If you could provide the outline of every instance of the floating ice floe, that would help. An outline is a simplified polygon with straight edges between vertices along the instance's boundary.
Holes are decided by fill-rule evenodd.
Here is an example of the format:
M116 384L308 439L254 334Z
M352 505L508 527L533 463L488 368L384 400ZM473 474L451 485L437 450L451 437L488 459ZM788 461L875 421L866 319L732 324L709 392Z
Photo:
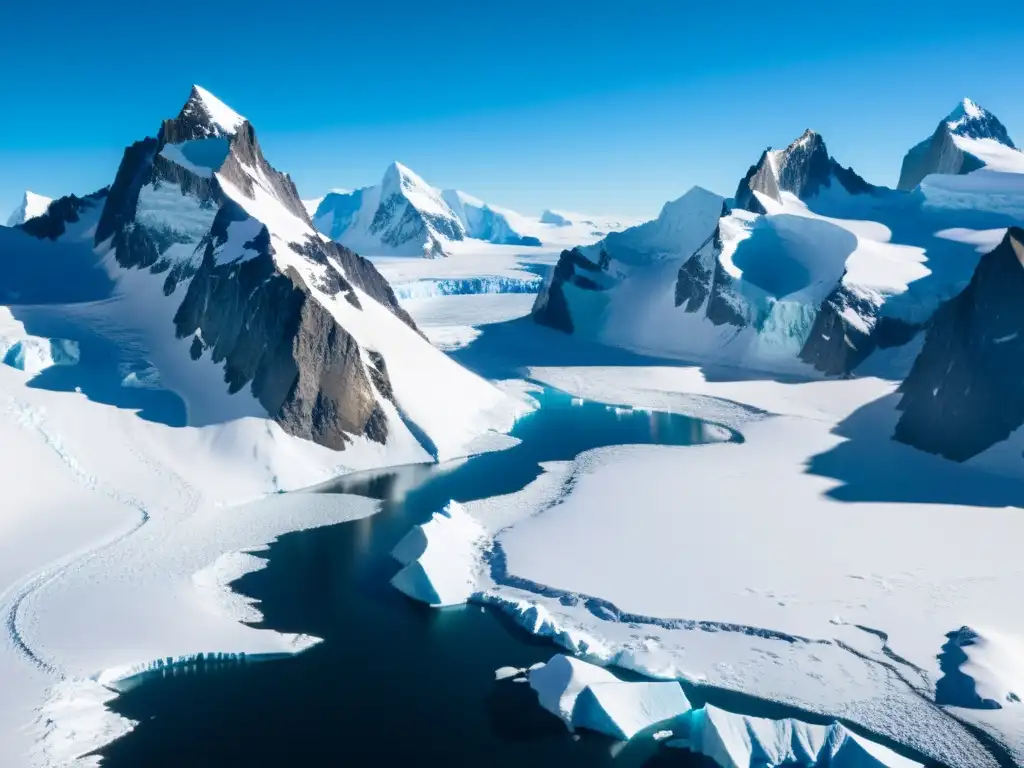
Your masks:
M536 691L540 705L560 718L570 729L583 728L625 741L658 724L666 726L650 735L656 741L673 748L681 748L705 755L723 768L774 768L784 766L810 768L920 768L921 763L908 759L877 743L853 733L841 724L815 725L791 718L777 720L735 714L710 705L694 710L677 681L622 681L600 666L558 653L547 664L537 665L529 671L529 684Z
M877 743L854 734L838 722L827 726L814 725L791 718L774 720L731 713L708 704L688 715L689 737L666 742L670 747L683 747L708 756L723 768L774 768L778 766L799 766L807 768L918 768L923 764L904 757Z
M456 502L452 501L425 523L414 527L394 548L392 555L405 566L391 580L392 585L410 597L433 606L463 605L476 590L476 574L480 566L481 553L487 540L484 528Z
M532 669L529 674L530 685L537 693L540 704L565 722L570 729L581 727L627 741L642 730L656 723L672 719L690 710L690 704L678 682L628 682L620 680L602 667L558 653L546 664Z
M0 360L6 365L23 371L30 376L56 365L76 365L80 359L80 349L77 342L63 339L51 339L32 336L26 336L20 339L0 338Z

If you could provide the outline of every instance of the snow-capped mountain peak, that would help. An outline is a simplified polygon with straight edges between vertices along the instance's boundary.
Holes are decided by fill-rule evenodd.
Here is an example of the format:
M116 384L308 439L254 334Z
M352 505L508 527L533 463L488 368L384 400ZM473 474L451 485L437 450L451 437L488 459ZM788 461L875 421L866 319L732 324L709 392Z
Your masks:
M338 451L352 448L365 459L376 455L416 461L458 453L485 430L491 411L504 427L515 404L488 383L465 370L426 341L373 264L315 232L292 180L267 162L251 124L194 89L181 115L161 124L158 137L141 139L128 147L100 212L93 201L64 198L50 206L44 227L34 221L19 234L54 242L81 232L84 206L96 212L86 231L120 300L111 304L103 322L122 329L136 341L164 385L188 403L188 422L197 426L218 425L243 416L273 420L286 433Z
M19 225L30 219L43 215L52 201L52 199L26 190L20 204L12 213L7 221L7 226L11 227Z
M218 137L227 137L235 134L246 120L246 119L210 92L199 85L193 85L191 92L176 121L189 134L189 138Z
M757 163L752 166L739 184L735 197L736 207L756 213L765 213L764 206L758 198L758 194L781 203L781 192L788 192L805 201L818 195L821 191L832 187L834 181L848 193L853 195L871 192L874 188L852 170L842 166L830 156L823 137L813 129L808 129L783 150L766 150Z
M458 190L438 190L397 160L387 167L380 184L346 193L332 192L322 199L312 216L315 227L325 235L361 253L373 255L442 257L448 255L451 243L468 239L477 239L496 244L535 246L542 244L538 238L521 234L520 226L525 219L513 212L493 208L482 201Z
M1005 127L996 116L968 98L964 98L937 126L931 135L910 149L904 158L897 189L911 190L931 174L964 175L987 167L999 171L1024 172L1024 155L1017 150Z
M440 193L409 168L396 160L386 169L381 186L381 196L383 201L393 194L401 194L422 213L448 218L453 217L453 213L443 199ZM460 236L452 239L461 239Z
M1012 148L1014 144L1005 128L995 115L981 107L968 98L964 98L945 119L947 129L955 135L975 139L991 139Z

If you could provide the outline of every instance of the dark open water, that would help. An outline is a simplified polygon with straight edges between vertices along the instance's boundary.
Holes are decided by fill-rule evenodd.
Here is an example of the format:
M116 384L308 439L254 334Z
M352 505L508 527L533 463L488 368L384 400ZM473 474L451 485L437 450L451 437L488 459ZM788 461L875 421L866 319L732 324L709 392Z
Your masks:
M633 745L626 749L597 734L570 735L560 721L540 708L528 684L494 680L494 670L502 666L527 667L556 653L559 649L526 633L498 612L474 605L437 610L411 601L388 584L398 567L388 553L407 531L451 499L466 501L517 491L540 474L538 462L569 459L588 449L604 445L649 443L688 445L706 441L709 435L703 423L675 414L616 411L598 403L573 404L567 395L549 390L537 395L543 408L519 421L513 433L522 443L506 451L483 455L450 467L410 467L343 478L322 491L354 493L385 499L381 513L367 519L283 536L268 549L268 568L241 578L233 588L261 600L265 628L324 637L324 642L300 656L264 661L205 663L149 673L124 684L124 693L113 703L117 711L142 723L130 734L102 750L106 768L148 767L393 765L566 766L642 765L705 766L710 762L681 751ZM399 487L412 489L398 498L392 493Z

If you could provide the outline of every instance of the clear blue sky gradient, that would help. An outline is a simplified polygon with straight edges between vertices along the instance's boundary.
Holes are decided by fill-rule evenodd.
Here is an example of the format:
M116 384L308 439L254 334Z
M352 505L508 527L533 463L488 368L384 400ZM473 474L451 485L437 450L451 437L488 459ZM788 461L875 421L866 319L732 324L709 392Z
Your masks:
M491 202L535 214L547 207L636 216L651 215L696 183L727 195L766 145L783 146L810 126L822 133L833 155L875 183L895 185L902 156L966 95L995 113L1024 144L1024 27L1018 2L957 3L878 0L768 4L757 2L534 2L344 2L161 3L53 0L3 3L0 18L0 219L16 205L25 187L50 196L91 191L111 182L124 146L158 130L161 118L176 115L193 82L202 84L252 121L271 164L293 175L303 196L376 183L390 161L398 159L439 187L457 187Z

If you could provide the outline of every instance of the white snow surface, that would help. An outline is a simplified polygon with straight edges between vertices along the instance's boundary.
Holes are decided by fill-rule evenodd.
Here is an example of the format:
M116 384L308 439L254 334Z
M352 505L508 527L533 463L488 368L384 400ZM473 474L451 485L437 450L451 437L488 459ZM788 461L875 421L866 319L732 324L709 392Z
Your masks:
M204 88L198 85L193 85L194 89L201 101L214 125L226 134L233 134L239 129L246 119Z
M783 766L800 766L806 768L833 766L848 768L919 768L922 764L904 757L881 745L852 733L838 722L829 726L813 725L790 718L777 720L739 715L709 705L691 713L689 720L690 735L680 745L712 758L721 768L779 768Z
M973 643L962 648L968 659L959 669L974 681L974 689L980 698L997 703L1001 706L1019 709L1024 707L1024 636L1005 634L996 630L980 629ZM1024 713L1018 712L1018 716L1024 716Z
M466 454L473 443L491 430L506 432L523 409L522 404L506 397L489 383L463 368L429 344L390 311L356 288L362 309L356 308L341 296L333 296L321 290L319 277L331 267L314 263L292 249L291 244L316 235L309 225L287 211L254 172L254 198L250 198L218 174L217 178L225 192L255 219L267 227L279 269L293 268L301 275L313 295L355 339L365 349L378 351L385 356L395 396L403 410L432 440L441 460ZM416 442L396 413L389 413L389 426L414 453L405 453L406 461L415 461Z
M392 554L404 567L390 580L393 586L415 600L434 606L461 605L476 591L477 574L481 567L481 553L486 541L484 528L457 503L452 501L425 523L415 526L396 546Z
M488 529L508 569L480 579L478 599L502 607L528 629L590 659L619 665L658 679L684 679L747 693L852 722L957 768L994 766L992 758L959 723L968 720L1011 746L1024 744L1024 710L1008 701L1017 657L1013 642L974 649L1005 706L1003 710L966 710L929 703L943 674L937 661L948 632L964 625L986 627L989 637L1020 638L1024 629L1024 615L1007 609L1024 585L1014 548L1024 532L1021 473L1010 479L930 456L888 439L896 418L893 380L870 377L839 381L768 378L727 368L592 365L526 368L528 377L582 398L708 417L740 430L746 441L686 447L615 447L591 451L570 462L548 465L542 477L518 493L465 505ZM701 589L682 589L698 573ZM891 365L907 364L893 353Z
M80 349L77 342L64 339L41 338L27 333L22 323L15 319L8 308L0 306L0 363L24 372L29 378L54 365L73 365L78 363L80 358Z
M485 243L501 245L526 237L536 238L545 247L563 248L593 242L611 232L628 226L621 219L573 214L574 219L555 224L547 211L541 218L530 217L509 209L492 205L457 189L437 190L400 162L389 166L380 184L347 192L339 190L306 204L317 230L365 256L448 256L461 252L464 241L470 241L470 249ZM410 209L426 216L426 227L414 226L408 221ZM535 246L514 246L532 251ZM438 220L444 223L443 231L437 225Z
M53 200L51 198L39 195L31 191L26 190L20 204L11 214L6 222L6 226L11 227L19 225L30 219L43 215L47 211L48 207Z
M577 698L572 717L573 727L586 728L622 740L629 740L638 733L654 725L674 718L690 710L690 704L678 682L672 681L646 681L630 682L618 680L613 682L593 683L587 686Z
M378 510L377 502L350 496L278 494L322 482L349 471L431 459L392 405L386 413L392 438L385 447L359 436L341 453L288 435L264 413L248 389L229 395L221 367L206 355L195 361L188 356L191 338L175 339L173 316L182 299L183 285L165 297L162 274L120 268L108 242L91 247L101 206L88 208L56 243L7 229L4 244L24 245L23 258L52 257L63 266L60 303L18 304L0 315L0 337L25 347L24 341L62 339L60 351L71 358L74 344L81 343L81 360L59 370L58 387L29 386L33 364L46 361L20 355L18 369L0 364L0 442L3 465L11 478L0 523L0 607L6 629L0 645L0 680L11 695L0 696L0 741L4 766L66 766L132 725L102 709L113 681L170 659L186 661L202 654L294 654L316 639L253 629L238 622L256 618L256 607L226 591L229 581L261 563L251 553L284 532L364 517ZM244 245L261 224L268 229L279 267L296 269L311 291L362 346L385 355L396 397L405 415L429 435L442 459L508 445L508 437L497 434L532 406L457 365L374 300L357 290L362 311L317 289L325 265L313 264L288 244L320 236L275 197L271 185L256 169L247 169L254 184L251 198L215 173L213 179L253 218L233 223L217 258L229 261L247 257ZM213 215L169 185L151 185L141 190L138 215L156 225L171 225L180 239L165 256L179 263L193 261ZM202 160L216 137L171 153L173 162ZM213 117L223 128L237 125L236 119L212 104ZM109 286L101 298L87 291L96 285ZM3 299L23 300L12 290Z
M615 234L582 250L595 265L604 252L611 258L607 268L588 277L604 285L604 291L587 291L569 283L564 288L576 334L614 346L678 359L726 363L751 369L811 375L812 371L796 357L808 338L822 301L840 285L871 311L848 306L842 313L852 327L868 333L881 315L923 325L940 304L958 293L969 281L981 253L1001 239L1007 225L1024 223L1024 166L1017 162L1022 153L992 141L955 138L959 141L991 142L1004 161L964 176L932 174L912 194L883 190L871 195L850 195L836 183L808 204L785 192L781 203L758 194L765 216L737 210L719 220L714 209L722 199L696 188L665 207L658 219ZM746 325L715 325L705 318L703 305L690 314L674 304L679 268L697 252L706 271L719 266L733 280L728 299ZM716 262L711 234L718 223L721 249Z
M530 686L537 694L540 705L561 719L571 728L573 724L573 714L578 697L587 686L594 684L618 682L618 678L606 669L566 654L556 654L546 663L530 669L528 676Z

